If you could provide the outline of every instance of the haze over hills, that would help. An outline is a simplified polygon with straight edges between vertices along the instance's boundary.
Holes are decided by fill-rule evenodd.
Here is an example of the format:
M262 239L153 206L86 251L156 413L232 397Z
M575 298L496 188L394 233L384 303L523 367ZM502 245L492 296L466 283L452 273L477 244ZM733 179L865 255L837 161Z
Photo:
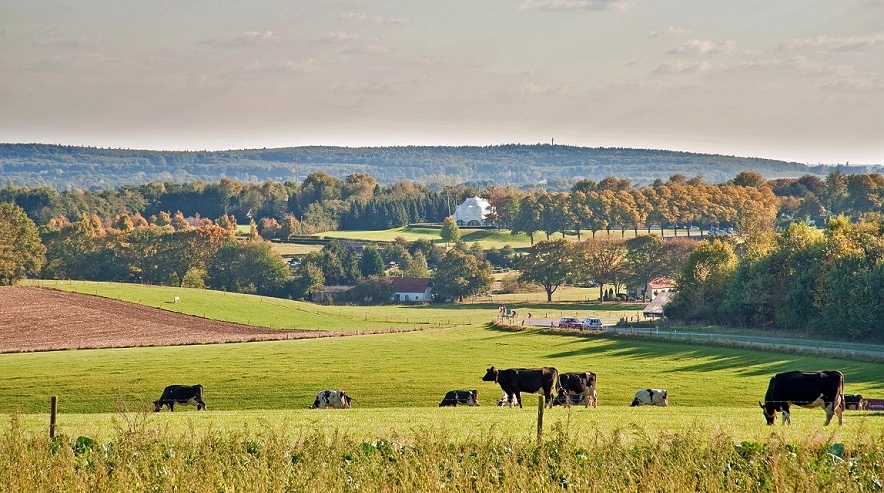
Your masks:
M35 144L0 144L0 175L5 185L33 187L47 186L57 189L107 189L129 184L202 181L215 182L225 177L245 182L302 180L310 173L321 171L340 178L353 173L369 173L382 185L404 180L426 183L431 186L478 182L527 187L543 185L551 189L567 188L574 181L585 178L597 181L609 176L630 179L637 186L680 173L688 177L700 175L709 183L725 182L742 171L755 171L767 179L797 177L807 174L825 175L837 169L847 172L881 172L883 166L809 166L799 163L752 157L743 157L660 150L621 148L593 148L543 144L528 145L516 144L489 146L452 146L342 147L318 146L218 151L156 151Z

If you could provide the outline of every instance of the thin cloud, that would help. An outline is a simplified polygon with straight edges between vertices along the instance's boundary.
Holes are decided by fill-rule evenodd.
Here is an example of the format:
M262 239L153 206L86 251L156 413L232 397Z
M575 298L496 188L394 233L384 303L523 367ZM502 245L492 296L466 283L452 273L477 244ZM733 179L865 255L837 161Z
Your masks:
M662 75L687 74L701 72L709 69L710 65L706 62L691 62L683 60L677 60L679 61L667 62L662 64L652 71L652 73Z
M668 51L669 54L683 55L688 54L702 55L727 53L733 50L736 44L734 41L725 41L721 43L717 43L706 40L693 39L682 44Z
M35 42L36 45L46 47L56 47L60 46L65 47L95 47L101 45L101 38L82 35L80 36L58 37L53 37L41 38Z
M529 0L523 4L517 9L520 11L625 11L631 7L633 1L627 0Z
M854 77L837 80L823 85L821 87L842 92L854 93L857 92L880 92L884 91L884 79L877 77Z
M861 37L856 36L844 37L819 36L810 38L795 39L787 41L782 47L785 49L794 49L809 48L832 52L842 52L861 51L884 46L884 33L878 33L873 35Z
M316 61L313 57L299 60L281 60L271 64L267 64L260 61L253 62L243 67L243 72L258 73L308 73L312 71Z
M279 38L270 30L264 31L250 31L238 34L224 33L223 35L201 42L201 44L209 45L219 47L240 47L255 46L265 44L278 42Z
M666 29L661 31L651 31L649 34L650 37L661 37L665 36L670 37L677 37L686 36L692 34L690 30L674 26L670 26Z
M369 22L367 23L396 25L403 25L411 23L407 18L399 17L389 17L361 12L344 12L337 16L338 20L362 23Z
M321 43L332 44L336 44L347 43L355 41L360 38L358 35L352 34L345 32L339 31L334 32L330 32L324 36L316 40Z

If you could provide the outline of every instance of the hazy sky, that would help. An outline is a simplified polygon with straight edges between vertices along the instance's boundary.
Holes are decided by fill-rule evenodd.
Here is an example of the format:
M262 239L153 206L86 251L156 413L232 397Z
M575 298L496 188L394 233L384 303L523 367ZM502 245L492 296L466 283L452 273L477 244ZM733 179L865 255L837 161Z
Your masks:
M389 0L385 1L219 0L3 0L0 4L0 142L26 142L152 149L226 149L316 145L485 145L540 142L586 146L653 148L775 158L806 163L884 164L884 0Z

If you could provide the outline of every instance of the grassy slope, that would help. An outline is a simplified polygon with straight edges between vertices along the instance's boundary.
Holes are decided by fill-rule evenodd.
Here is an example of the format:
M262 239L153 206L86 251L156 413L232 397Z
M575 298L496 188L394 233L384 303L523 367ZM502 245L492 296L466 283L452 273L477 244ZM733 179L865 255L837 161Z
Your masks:
M583 316L599 316L608 324L624 316L635 316L641 309L640 305L614 304L586 304L577 302L598 295L598 288L568 288L556 293L553 300L574 300L570 303L546 304L544 293L496 296L473 303L457 304L363 306L327 306L281 299L206 290L118 283L105 283L81 281L28 281L27 285L36 285L124 300L172 311L220 320L273 328L293 328L313 330L363 330L396 327L431 327L486 323L496 316L501 303L525 313L530 311L539 317ZM175 304L170 302L174 296L179 296L182 302Z
M436 243L443 243L439 235L439 229L435 228L415 226L408 226L389 230L341 231L328 231L315 234L313 236L344 239L372 241L392 241L399 236L409 241L413 241L423 238L428 239ZM484 248L500 248L508 244L514 248L528 248L531 244L530 238L524 232L514 235L507 229L472 229L466 228L461 230L461 238L466 242L480 242ZM635 236L635 231L627 230L621 234L621 230L613 230L609 233L611 238L630 238ZM687 231L683 229L677 230L665 229L664 236L672 236L687 237ZM598 231L595 236L599 238L608 238L608 231ZM537 233L533 240L538 241L546 239L545 233ZM591 237L592 233L588 231L581 231L581 238ZM570 234L565 237L572 240L577 240L576 234ZM652 235L660 235L660 229L651 230ZM696 237L700 236L700 231L692 231L691 236ZM551 238L562 238L561 233L555 233ZM647 230L638 230L639 235L648 234Z
M394 434L437 425L458 434L496 432L524 434L531 431L537 396L525 396L525 410L502 410L493 405L501 392L496 384L480 381L488 366L511 367L555 366L561 371L591 370L599 374L600 409L551 410L546 423L564 422L573 427L686 429L698 425L738 430L745 424L752 436L765 436L757 407L772 373L794 369L839 369L846 374L847 392L875 396L884 395L884 364L852 362L848 360L578 334L550 334L536 330L513 332L475 324L425 332L262 343L72 351L0 355L0 413L23 412L25 421L38 429L44 427L50 395L60 396L61 423L70 433L106 432L115 420L139 418L115 410L146 410L165 385L176 383L202 383L211 413L181 412L146 417L177 427L201 426L226 428L294 423L294 427L342 429L359 434ZM357 408L349 412L306 411L318 390L341 387L354 397ZM447 389L479 389L481 409L437 409L438 402ZM634 391L649 387L670 390L670 409L628 409ZM821 411L797 410L794 429L819 429L823 416ZM875 413L854 413L854 418L866 432L884 427L874 420ZM328 307L340 324L356 312L347 307ZM477 307L449 310L449 314L476 313ZM163 301L170 293L161 288L148 288L161 292ZM362 325L358 319L351 319L351 325Z

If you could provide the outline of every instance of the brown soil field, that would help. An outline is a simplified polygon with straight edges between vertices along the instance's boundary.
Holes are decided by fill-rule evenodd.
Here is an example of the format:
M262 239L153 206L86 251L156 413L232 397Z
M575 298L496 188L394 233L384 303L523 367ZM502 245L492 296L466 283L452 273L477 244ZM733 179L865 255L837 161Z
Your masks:
M94 296L33 287L0 286L0 353L119 347L183 345L297 339L357 335L401 331L396 329L358 332L308 331L301 330L271 329L211 320L121 301Z

